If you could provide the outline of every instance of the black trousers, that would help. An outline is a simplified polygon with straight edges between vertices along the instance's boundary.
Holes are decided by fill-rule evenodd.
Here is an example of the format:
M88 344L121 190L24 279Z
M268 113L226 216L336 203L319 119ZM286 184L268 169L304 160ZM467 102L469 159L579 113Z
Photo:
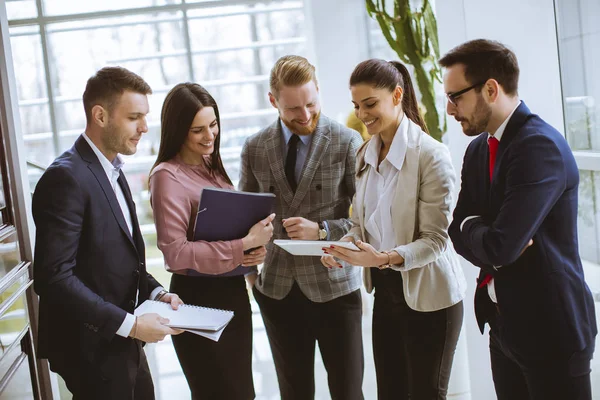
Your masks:
M152 379L145 354L140 341L115 336L109 345L98 351L93 361L86 360L81 354L67 354L55 360L50 360L50 368L63 378L69 391L73 394L73 399L78 400L153 400L155 397Z
M252 316L244 276L226 277L204 277L186 276L174 274L171 280L170 291L178 294L185 303L189 304L234 311L234 316L223 332L218 342L187 332L172 337L175 350L190 388L193 400L205 399L216 400L243 400L254 399L255 395L252 372Z
M567 355L559 354L550 346L546 346L541 354L538 349L534 349L529 353L523 349L517 350L504 337L501 313L496 312L489 321L490 328L490 353L493 379L498 400L592 400L590 376L590 365L595 346L593 341L586 349Z
M289 294L283 300L276 300L262 294L255 288L253 292L256 300L260 307L273 356L282 400L312 400L315 395L314 370L315 358L315 344L318 343L328 378L329 389L332 400L363 400L362 385L364 369L364 360L362 340L362 298L359 290L324 303L311 302L302 292L295 283Z
M463 305L462 301L448 308L431 312L421 312L411 309L407 304L404 297L401 273L394 271L381 271L373 269L372 274L375 290L375 296L372 327L373 331L372 339L377 381L378 400L442 400L446 398L453 359L463 320Z

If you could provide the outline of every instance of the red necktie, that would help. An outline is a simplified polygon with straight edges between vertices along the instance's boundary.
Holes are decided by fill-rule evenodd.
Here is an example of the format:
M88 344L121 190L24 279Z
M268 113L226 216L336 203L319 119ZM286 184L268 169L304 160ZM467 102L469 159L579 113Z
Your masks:
M489 154L489 170L490 182L492 181L493 171L496 157L497 151L499 144L499 142L495 137L491 136L488 138Z
M489 154L489 170L490 184L492 179L495 162L497 150L498 149L499 141L495 137L491 136L488 138ZM492 279L492 275L486 273L477 287L481 288L485 287Z

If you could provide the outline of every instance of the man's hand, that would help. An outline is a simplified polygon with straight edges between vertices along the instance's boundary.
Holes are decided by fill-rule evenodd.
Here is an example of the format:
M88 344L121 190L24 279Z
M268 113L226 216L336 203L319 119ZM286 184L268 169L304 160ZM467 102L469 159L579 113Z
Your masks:
M262 246L258 248L243 256L242 266L247 267L257 265L263 263L267 253L265 248L266 247Z
M170 303L172 309L177 310L179 306L180 305L184 304L177 294L173 293L166 293L165 295L161 297L159 301L167 303Z
M155 313L149 313L138 316L129 336L147 343L155 343L164 339L165 335L177 335L183 332L183 330L171 328L165 325L169 323L168 319L161 317Z
M313 222L301 217L293 217L291 218L283 219L283 226L286 231L289 238L295 240L319 240L319 234L318 236L319 226L317 222Z

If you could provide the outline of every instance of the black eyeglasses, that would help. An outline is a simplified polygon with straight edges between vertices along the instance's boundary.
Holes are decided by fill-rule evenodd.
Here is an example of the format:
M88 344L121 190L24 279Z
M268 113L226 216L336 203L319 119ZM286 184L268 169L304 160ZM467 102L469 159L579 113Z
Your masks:
M452 104L456 106L457 105L456 101L460 96L473 89L486 83L488 81L486 80L481 82L480 82L461 90L453 93L447 93L446 96L448 101Z

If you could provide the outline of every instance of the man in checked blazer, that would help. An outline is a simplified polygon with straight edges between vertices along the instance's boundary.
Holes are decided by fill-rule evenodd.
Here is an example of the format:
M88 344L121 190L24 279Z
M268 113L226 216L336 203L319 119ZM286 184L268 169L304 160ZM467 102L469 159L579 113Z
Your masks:
M303 240L338 240L350 229L348 212L355 189L355 155L363 140L358 133L320 114L318 86L314 67L304 57L286 56L279 59L271 71L269 96L271 104L280 111L278 120L248 139L243 147L240 190L254 192L271 192L277 195L273 238ZM327 371L331 399L363 399L362 386L364 364L361 328L361 273L357 267L328 269L322 266L319 257L295 257L270 242L264 265L254 288L254 295L260 307L274 359L282 399L314 399L314 368L315 346L317 342Z

